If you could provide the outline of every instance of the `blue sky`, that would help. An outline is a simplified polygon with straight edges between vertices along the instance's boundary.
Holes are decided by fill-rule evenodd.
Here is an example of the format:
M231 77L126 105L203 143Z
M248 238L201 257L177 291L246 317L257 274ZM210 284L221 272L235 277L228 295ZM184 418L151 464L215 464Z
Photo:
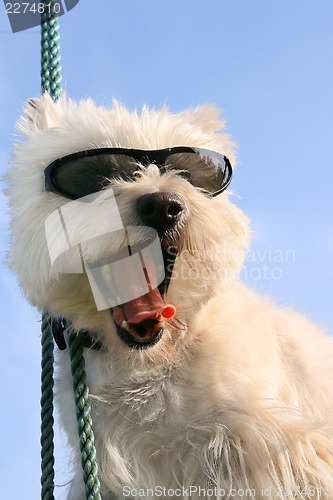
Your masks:
M333 216L332 186L333 128L333 59L333 0L310 1L306 0L159 0L126 1L102 0L94 1L80 0L79 4L61 19L61 45L64 88L71 97L78 99L90 96L100 104L109 105L114 96L133 109L146 103L154 107L166 103L174 111L211 101L224 110L230 130L239 147L239 163L231 188L239 197L236 201L250 216L256 236L243 276L261 292L271 294L279 304L293 306L324 325L333 335ZM34 500L39 497L39 314L25 302L11 273L2 265L0 295L2 308L0 361L1 401L0 423L2 448L0 471L3 498ZM6 171L10 154L15 122L25 99L40 94L39 29L35 28L12 35L3 4L0 8L0 147L1 175ZM0 195L0 253L3 262L8 243L5 199ZM66 481L66 448L57 431L57 483ZM57 488L57 498L64 498L62 490Z

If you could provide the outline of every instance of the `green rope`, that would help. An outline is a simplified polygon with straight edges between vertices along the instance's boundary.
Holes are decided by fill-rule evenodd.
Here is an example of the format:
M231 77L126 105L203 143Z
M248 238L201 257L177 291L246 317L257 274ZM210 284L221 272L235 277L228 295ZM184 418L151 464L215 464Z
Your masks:
M78 335L70 335L69 343L74 390L75 394L78 429L82 459L82 464L86 495L87 500L101 500L100 487L92 427L89 398L89 391L86 384L85 363L83 355L83 348ZM44 314L42 320L42 366L41 407L41 483L42 487L41 494L42 500L54 500L54 473L53 388L54 384L53 377L53 366L54 362L53 349L54 344L52 334L51 319L48 314ZM61 82L60 49L57 16L54 9L54 4L60 0L44 0L45 9L41 17L41 81L42 93L48 92L55 102L60 96L62 91Z
M41 15L41 81L42 93L46 91L49 93L53 100L57 100L60 96L62 91L61 82L60 50L59 39L60 37L58 32L59 26L57 19L57 15L54 10L54 4L59 2L59 0L44 0L44 11Z
M53 500L54 484L54 445L53 441L54 437L53 426L54 422L53 413L53 388L54 384L53 377L53 363L54 359L53 352L53 339L48 315L44 314L42 318L42 341L41 384L41 467L42 471L41 478L41 498L44 500Z
M71 366L76 406L76 410L78 430L80 440L81 460L85 485L86 498L90 500L100 500L100 485L98 477L98 472L96 460L96 453L94 443L94 436L92 428L92 424L91 411L89 399L89 390L86 382L85 363L83 353L83 347L79 336L74 333L69 336L68 342L71 358Z
M53 393L54 381L53 377L54 367L54 346L50 322L50 318L48 314L44 314L42 318L42 352L41 393L41 500L54 500L54 433L53 428L54 424L53 411ZM41 79L42 93L47 91L55 101L61 93L61 78L60 73L61 69L60 64L58 24L54 11L54 0L47 1L44 1L45 9L41 16Z

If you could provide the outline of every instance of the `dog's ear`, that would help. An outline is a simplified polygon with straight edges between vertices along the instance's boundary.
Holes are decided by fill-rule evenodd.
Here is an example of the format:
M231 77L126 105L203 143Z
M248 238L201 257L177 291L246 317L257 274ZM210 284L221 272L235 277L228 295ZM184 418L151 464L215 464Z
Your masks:
M53 127L57 125L59 121L59 115L58 104L53 102L52 98L46 92L41 98L31 98L29 99L19 122L19 128L22 133L28 135L37 131Z
M237 146L232 140L230 134L226 132L226 122L221 118L222 112L212 104L205 104L194 109L183 112L183 116L186 121L195 127L203 132L202 137L203 143L199 146L218 151L227 156L235 169L236 165L236 152Z
M221 111L216 108L213 104L205 104L198 107L194 109L183 112L187 117L188 121L199 127L204 131L208 133L212 133L226 129L225 128L225 122L221 118Z

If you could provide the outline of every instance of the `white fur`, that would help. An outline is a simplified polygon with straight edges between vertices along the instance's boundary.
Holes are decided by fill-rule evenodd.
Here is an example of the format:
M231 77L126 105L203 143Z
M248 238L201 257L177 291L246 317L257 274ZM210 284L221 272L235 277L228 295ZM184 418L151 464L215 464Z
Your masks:
M249 240L248 220L225 194L209 199L180 177L170 174L161 174L149 166L135 182L120 183L114 187L124 224L135 224L134 202L142 194L167 189L176 193L182 200L188 213L182 252L176 262L167 301L177 307L177 321L171 322L157 345L145 350L132 350L118 338L109 311L97 311L85 275L62 274L50 264L46 241L44 223L48 215L68 201L44 190L43 170L54 158L85 149L110 146L155 149L176 146L199 146L226 154L234 162L234 147L214 107L206 106L174 115L165 108L159 111L144 108L141 114L131 113L115 101L111 110L96 107L90 99L77 104L63 97L55 104L46 96L29 104L18 125L24 139L15 148L14 164L9 176L9 195L12 214L12 241L9 258L29 301L41 309L70 318L75 328L91 329L105 346L105 351L87 351L85 355L88 381L90 385L98 463L103 487L103 499L122 498L124 485L134 489L159 487L174 488L193 486L222 489L227 492L225 496L192 493L191 498L330 499L333 495L333 342L320 328L291 310L277 308L267 299L246 288L238 279ZM74 477L67 499L79 500L84 498L67 352L58 353L57 399L63 424L74 453ZM87 219L79 213L72 216L78 231L88 231L97 224L102 228L107 218L102 205L97 205ZM115 244L109 234L87 245L87 256L93 260L106 255Z

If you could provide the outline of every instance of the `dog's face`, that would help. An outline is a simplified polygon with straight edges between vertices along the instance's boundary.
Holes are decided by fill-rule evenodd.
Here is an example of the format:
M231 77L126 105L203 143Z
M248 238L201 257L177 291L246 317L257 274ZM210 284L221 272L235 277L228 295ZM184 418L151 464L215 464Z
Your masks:
M39 100L30 100L18 126L25 139L16 146L13 168L8 177L11 185L8 191L13 215L10 261L29 300L41 309L71 319L75 328L90 329L119 358L125 354L142 356L160 352L170 352L190 335L189 326L194 316L211 297L218 286L229 286L240 270L248 240L247 218L229 201L227 191L213 197L205 188L204 178L208 168L196 154L191 156L192 181L188 177L187 167L172 168L171 158L159 161L160 154L173 148L201 148L225 155L234 164L233 146L227 134L219 132L224 126L211 105L178 114L144 108L141 114L131 113L115 102L111 111L96 107L90 100L76 104L64 98L55 103L46 95ZM58 189L45 188L44 169L57 159L85 150L98 150L102 148L128 148L142 151L131 160L131 175L122 175L128 168L127 156L119 156L115 149L114 162L119 160L116 174L109 170L103 177L103 187L85 191L86 179L94 180L94 165L101 169L102 160L109 164L109 156L93 156L87 164L63 164L60 182L65 189L74 190L74 197ZM120 286L124 292L122 301L102 298L107 305L99 306L97 296L105 284L95 293L92 283L93 270L101 268L106 263L123 262L117 269ZM146 272L149 267L148 289L139 294L137 271L141 264ZM64 252L64 223L70 236ZM149 264L143 266L142 261L150 250ZM82 269L78 263L78 256L85 264ZM128 266L120 257L126 255Z

